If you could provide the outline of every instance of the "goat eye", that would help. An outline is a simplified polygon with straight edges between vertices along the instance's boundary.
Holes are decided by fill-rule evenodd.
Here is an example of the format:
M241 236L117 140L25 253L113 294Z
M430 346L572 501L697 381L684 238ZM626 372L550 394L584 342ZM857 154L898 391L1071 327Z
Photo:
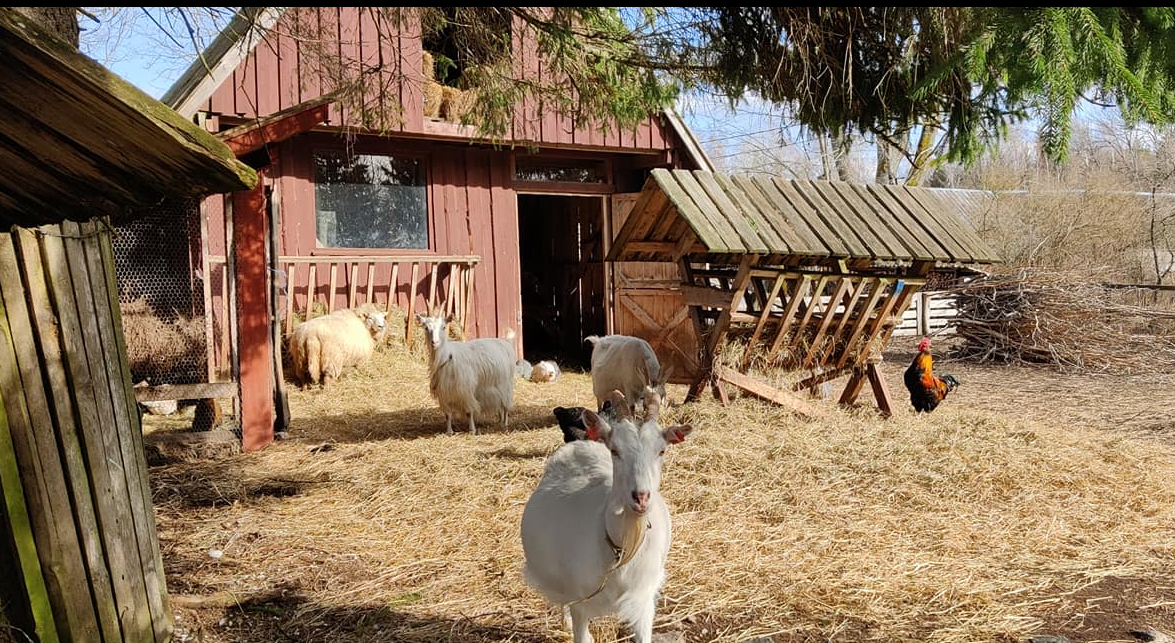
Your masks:
M665 450L663 449L659 452L659 456L663 456L665 452Z
M620 456L619 452L615 449L610 449L612 455L615 457L619 458Z

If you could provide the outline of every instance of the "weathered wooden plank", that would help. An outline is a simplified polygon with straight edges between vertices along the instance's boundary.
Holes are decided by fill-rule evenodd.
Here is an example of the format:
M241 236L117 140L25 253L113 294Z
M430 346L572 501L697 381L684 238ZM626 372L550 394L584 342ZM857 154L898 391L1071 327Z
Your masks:
M772 217L760 207L766 205L761 192L743 177L728 177L715 173L714 178L723 189L726 195L742 212L747 222L763 241L770 253L778 253L789 254L793 252L793 243L777 230L777 222L791 234L795 235L779 216ZM743 182L738 181L737 178L743 178Z
M375 262L368 262L367 269L366 288L365 303L374 303L373 294L374 294L375 272L376 266Z
M411 277L408 285L407 320L407 325L405 343L410 349L413 343L411 330L415 321L415 307L417 286L418 268L419 264L414 261L411 265Z
M755 396L788 409L805 419L815 419L827 417L827 413L815 406L789 393L777 389L752 377L720 365L717 370L717 377Z
M906 225L905 211L900 208L898 213L893 212L872 193L859 184L844 183L835 185L845 199L859 208L858 212L865 212L887 230L892 238L899 244L905 253L905 257L919 261L934 260L934 253L928 250L922 238L925 235L912 233Z
M307 293L306 298L307 300L305 320L311 319L314 315L314 305L316 297L317 287L317 263L310 263L308 268L307 287Z
M927 254L921 255L914 255L915 260L926 261L933 260L952 261L954 255L937 241L936 234L897 202L897 200L879 185L855 185L854 188L862 194L864 200L889 213L893 220L900 224L908 237L923 245Z
M828 275L823 275L818 278L806 305L806 308L797 325L797 329L789 345L789 349L794 349L800 346L800 343L803 338L803 331L808 325L814 313L820 306L820 302L823 292L829 281L836 278Z
M293 329L293 324L295 305L294 300L297 266L296 264L285 264L286 280L286 310L284 328L285 335L290 335ZM210 381L215 378L209 377Z
M832 368L815 374L797 382L791 386L792 391L799 391L816 387L823 383L843 376L850 369L842 368Z
M393 264L389 285L388 303L389 307L393 305L398 305L398 279L399 263ZM413 321L408 319L409 324Z
M852 375L846 384L838 403L841 405L848 406L854 403L862 390L867 378L864 367L860 367L852 370Z
M946 202L931 190L914 188L907 188L908 192L922 204L924 208L931 213L948 227L955 239L965 246L976 262L987 263L999 261L997 256L991 249L986 242L981 239L975 231L958 216Z
M12 236L16 240L14 264L20 268L20 276L10 283L24 284L26 329L12 328L16 333L17 359L29 409L42 409L50 411L30 414L31 428L37 438L42 474L54 477L52 519L59 540L52 547L79 551L80 559L71 561L77 568L62 571L55 563L43 564L54 583L68 583L57 590L66 595L78 627L87 634L76 640L97 640L101 636L110 636L118 631L117 614L114 610L108 570L96 538L77 543L77 533L96 533L97 526L89 490L85 484L85 468L74 427L74 415L70 406L55 318L49 301L39 248L32 231L17 228ZM38 547L43 554L50 555L56 551ZM5 303L14 307L15 302L6 294ZM75 637L74 623L70 623L70 634ZM1 280L7 282L12 277L3 274ZM78 591L87 586L90 591Z
M737 188L747 204L757 212L758 220L773 231L776 238L780 240L781 248L786 248L789 253L802 255L825 254L827 249L814 239L808 241L789 223L788 218L764 192L759 183L746 176L732 176L729 181Z
M720 209L710 198L694 176L688 171L681 170L670 173L672 177L697 207L697 210L717 233L722 240L727 252L740 253L747 252L746 244L731 224L721 213ZM711 252L718 248L710 247Z
M849 256L856 258L869 258L874 256L868 244L862 238L832 205L823 200L814 182L796 180L789 183L792 188L808 205L812 214L820 219L845 245L849 250Z
M893 253L901 250L900 247L896 250L888 246L880 236L869 221L864 220L841 196L830 181L818 180L805 183L813 199L822 199L829 212L834 213L862 243L872 257L879 259L890 258Z
M701 211L689 195L680 185L669 170L658 168L651 171L651 176L666 194L680 216L688 222L691 228L702 242L710 251L719 252L733 252L734 250L720 235L705 215ZM614 252L621 247L622 238L618 236L614 245Z
M892 417L892 399L884 379L876 362L870 362L866 368L866 374L871 385L877 405L884 417Z
M337 283L338 261L330 261L330 270L327 300L327 308L326 310L328 314L334 312L337 289Z
M428 311L430 315L436 314L437 277L438 267L435 263L428 266L429 272L429 282Z
M775 332L775 336L766 357L766 362L771 363L783 347L787 332L795 321L797 312L804 299L804 294L813 276L805 274L788 274L787 277L794 281L789 291L789 299L782 314L780 323Z
M851 252L849 247L816 213L814 209L795 189L791 182L779 178L767 179L756 178L755 182L776 205L779 211L787 216L788 223L802 235L806 233L813 247L826 249L822 254L834 257L848 257Z
M908 188L904 186L889 186L893 194L911 211L922 217L933 220L962 251L963 261L976 261L976 256L972 251L966 235L954 217L934 207L928 207L927 201L920 198L922 190Z
M19 381L8 313L0 292L0 393L0 463L0 494L3 507L0 535L7 533L17 569L0 579L0 583L12 584L12 593L22 597L38 641L57 642L59 637L53 615L53 599L47 586L41 560L38 555L34 524L42 524L46 518L43 514L35 521L33 513L47 505L41 480L35 480L27 491L21 480L21 470L17 463L23 461L27 477L37 478L39 469L36 458L27 447L18 450L17 444L29 435L30 422ZM14 441L13 431L23 432L24 436ZM5 404L13 404L11 414ZM57 554L49 554L46 559L54 558ZM0 266L0 276L6 274ZM0 233L5 238L9 233Z
M348 285L347 308L354 308L357 304L356 299L358 266L358 262L351 261L350 266Z
M821 321L805 355L801 361L802 369L811 367L815 358L822 347L824 336L832 321L835 312L844 296L851 292L852 286L851 277L841 277L835 290L823 311Z
M767 243L749 223L746 215L739 206L735 204L716 180L712 173L700 170L690 173L702 188L716 208L717 213L735 230L747 252L765 254L769 251L778 251L779 247L771 248Z
M831 201L833 197L838 198L844 204L845 212L850 212L857 217L863 227L873 234L890 254L890 258L904 261L912 258L912 253L901 240L896 237L892 231L888 222L882 219L877 212L863 202L857 192L853 190L850 184L845 182L829 182L825 187L825 197Z
M156 641L169 640L174 629L173 617L168 600L154 514L151 504L151 489L148 482L141 425L134 396L119 305L112 240L108 222L103 220L101 226L96 220L83 225L82 232L86 234L94 233L83 241L99 327L104 338L114 338L103 342L104 355L110 367L109 376L113 382L121 375L122 386L112 385L110 392L117 421L128 430L118 433L123 467L126 476L134 523L140 565L143 571L146 593Z
M742 368L745 372L750 366L753 357L756 353L758 342L769 319L771 319L775 300L786 280L786 275L781 272L775 278L772 286L764 301L763 307L747 347L742 364ZM782 323L782 317L779 322Z
M692 306L699 306L724 309L729 307L732 293L729 291L711 287L682 285L681 288L681 294L686 304Z
M889 196L895 207L903 208L913 220L917 221L937 243L949 253L950 261L970 261L970 255L937 220L928 213L915 201L893 186L881 185L868 186L871 191L882 192Z
M94 306L79 225L67 221L56 230L46 230L41 239L41 248L53 302L58 315L59 334L67 367L65 373L70 386L89 487L92 491L101 544L110 573L114 602L112 606L119 619L120 630L128 639L145 640L152 637L152 623L146 604L144 581L135 546L133 519L126 480L122 470L117 430L129 428L117 423L110 395L111 388Z

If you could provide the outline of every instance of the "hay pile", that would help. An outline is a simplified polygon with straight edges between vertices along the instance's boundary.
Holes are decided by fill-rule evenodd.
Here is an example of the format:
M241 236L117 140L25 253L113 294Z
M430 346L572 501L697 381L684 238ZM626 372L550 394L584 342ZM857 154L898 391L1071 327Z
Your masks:
M726 409L708 400L665 411L665 422L691 422L697 431L666 454L662 491L674 516L674 537L655 631L685 629L687 642L739 643L755 636L772 636L779 643L819 640L936 641L1019 640L1030 633L1077 632L1102 603L1084 601L1082 589L1119 577L1149 589L1170 587L1175 568L1175 447L1090 429L1012 421L952 404L933 414L881 422L872 415L835 414L830 421L804 423L775 406L742 399ZM563 443L550 409L593 403L589 375L568 371L554 383L519 382L509 431L487 422L476 435L444 436L444 418L429 397L426 367L393 345L329 392L291 391L292 438L253 455L151 469L166 574L183 635L210 643L291 640L440 642L565 641L560 618L522 581L519 523L524 502L540 478L546 456ZM1140 594L1132 618L1164 628L1163 606L1175 597ZM621 632L611 620L600 620L592 627L598 641L614 641ZM671 387L670 398L681 401L684 387Z
M1125 292L1082 281L1082 277L1069 273L1022 269L1014 273L993 276L955 287L951 291L957 296L958 314L953 325L961 341L955 356L986 361L1049 364L1070 372L1103 372L1110 373L1175 372L1175 313L1122 303Z
M151 307L144 297L121 305L122 323L133 380L137 382L148 379L155 384L203 381L206 368L206 341L203 317L192 317L176 314L169 316L161 315Z

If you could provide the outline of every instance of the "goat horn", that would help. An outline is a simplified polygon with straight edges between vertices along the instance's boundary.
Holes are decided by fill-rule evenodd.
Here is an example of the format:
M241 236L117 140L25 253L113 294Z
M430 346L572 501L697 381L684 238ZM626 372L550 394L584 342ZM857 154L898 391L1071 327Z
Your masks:
M645 392L646 421L658 419L660 409L661 401L660 395L652 388L648 387Z
M604 397L604 404L611 403L614 413L615 418L618 420L631 419L632 415L632 410L630 405L621 391L617 390L613 390Z

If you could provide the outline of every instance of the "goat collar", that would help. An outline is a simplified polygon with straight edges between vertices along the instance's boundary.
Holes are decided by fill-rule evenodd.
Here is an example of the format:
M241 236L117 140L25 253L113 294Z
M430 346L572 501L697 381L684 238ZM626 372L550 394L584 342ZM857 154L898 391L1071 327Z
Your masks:
M619 568L630 561L643 544L644 539L651 526L651 521L647 521L640 540L630 551L626 551L615 543L608 532L606 521L604 530L606 542L613 554L614 559L612 564L603 576L597 589L590 594L567 604L568 607L587 601L597 596L603 591L610 576Z

